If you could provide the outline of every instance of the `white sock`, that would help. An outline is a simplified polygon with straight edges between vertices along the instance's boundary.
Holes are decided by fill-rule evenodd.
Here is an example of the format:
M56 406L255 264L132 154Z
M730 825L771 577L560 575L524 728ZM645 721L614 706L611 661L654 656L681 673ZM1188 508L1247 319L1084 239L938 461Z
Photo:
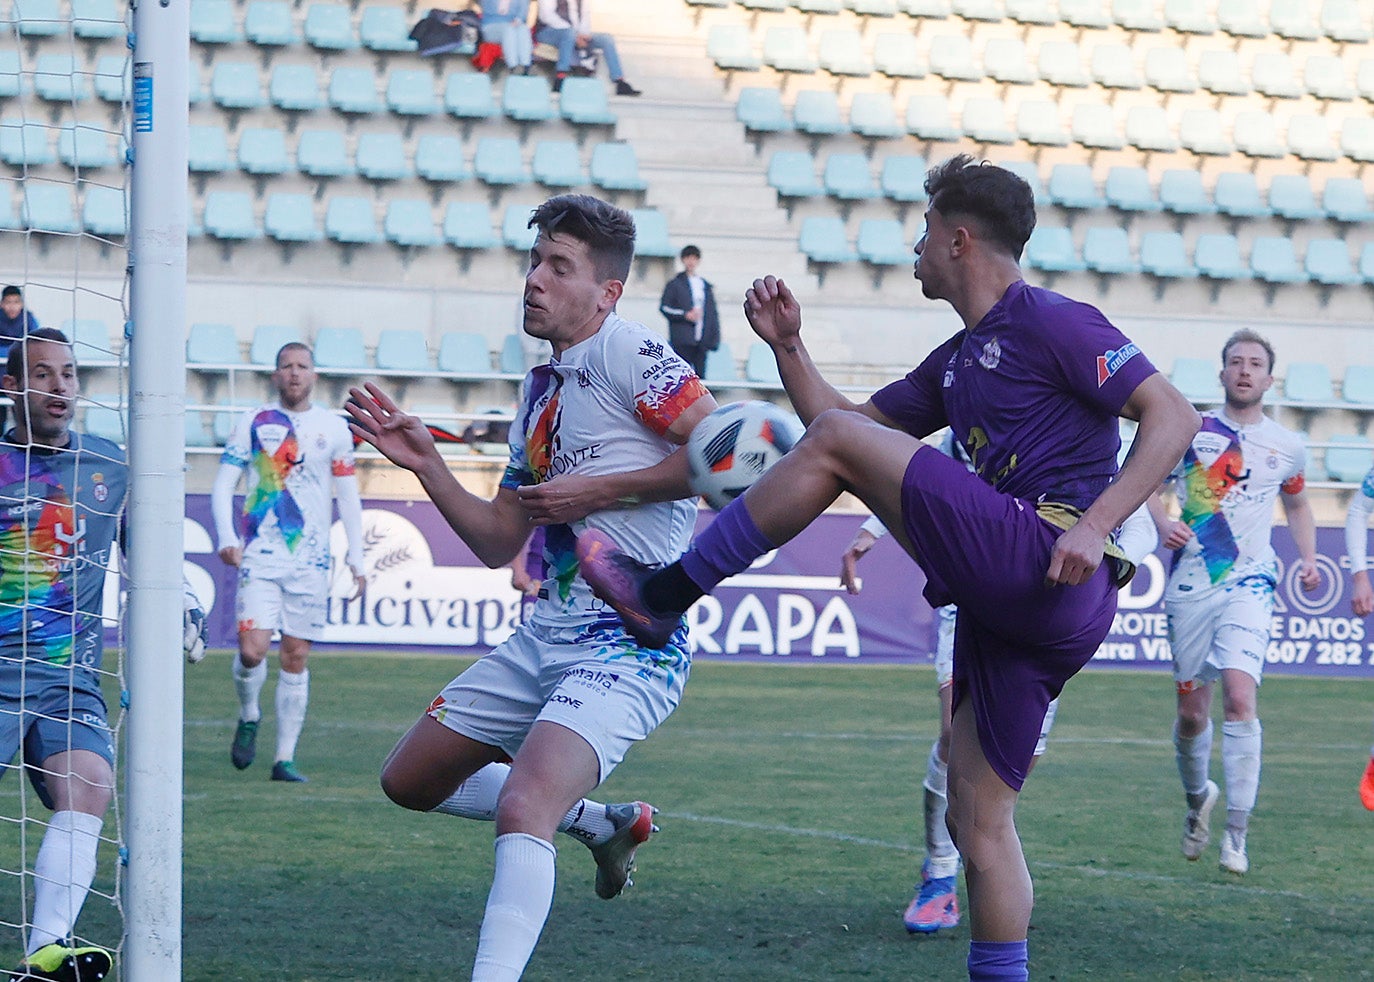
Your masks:
M1211 754L1214 728L1213 722L1209 719L1203 731L1194 737L1184 737L1180 735L1177 719L1175 723L1173 735L1176 750L1176 762L1185 793L1191 796L1199 796L1205 791Z
M552 844L525 833L509 833L495 839L495 871L481 927L472 977L473 982L515 982L520 978L537 942L551 907L555 878L555 850Z
M558 826L558 830L565 833L590 846L609 837L617 830L606 814L606 805L589 799L583 798L568 811Z
M927 873L932 878L942 878L957 875L959 855L947 827L947 763L938 757L938 739L932 746L929 756L926 777L923 783L924 793L924 820L927 857Z
M275 696L275 707L277 719L277 742L275 760L280 761L294 761L297 742L305 721L309 698L309 669L297 674L280 671Z
M1248 817L1256 803L1261 767L1262 727L1258 719L1239 721L1224 721L1223 727L1222 759L1225 777L1228 818L1227 827L1243 832L1248 824Z
M103 821L99 816L69 810L57 812L52 815L34 864L35 893L32 925L26 953L31 954L46 945L66 939L71 933L88 893L96 871L97 850Z
M510 772L510 766L501 762L487 765L465 780L453 794L431 811L476 820L495 821L499 794ZM603 840L615 832L615 826L606 815L604 804L588 799L581 799L565 814L557 829L587 844L592 844Z
M265 660L250 670L242 662L240 653L236 655L230 667L240 705L239 719L248 722L257 722L261 717L259 697L267 677L267 669Z

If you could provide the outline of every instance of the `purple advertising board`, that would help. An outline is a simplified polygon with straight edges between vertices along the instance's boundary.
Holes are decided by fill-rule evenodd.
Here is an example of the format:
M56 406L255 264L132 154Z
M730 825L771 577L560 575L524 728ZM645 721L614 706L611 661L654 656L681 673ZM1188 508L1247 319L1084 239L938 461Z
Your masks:
M759 661L849 663L932 663L935 634L932 611L921 596L925 576L890 539L881 540L860 564L862 592L851 596L839 584L839 558L861 520L857 516L826 515L745 572L726 581L688 613L697 658ZM363 523L367 591L350 599L351 579L337 565L345 549L341 523L333 529L335 562L325 643L353 647L416 647L477 656L509 636L521 617L521 598L511 586L509 569L486 569L452 532L430 502L365 501ZM1308 595L1295 585L1295 551L1285 530L1275 534L1282 570L1268 658L1270 672L1374 677L1374 638L1365 639L1365 620L1351 616L1342 529L1319 529L1318 546L1322 584ZM1112 630L1091 665L1167 671L1170 657L1162 598L1167 556L1150 555L1121 595ZM215 557L208 495L187 497L186 572L204 601L210 604L211 646L231 647L234 643L233 572ZM704 526L714 516L705 510L698 521Z

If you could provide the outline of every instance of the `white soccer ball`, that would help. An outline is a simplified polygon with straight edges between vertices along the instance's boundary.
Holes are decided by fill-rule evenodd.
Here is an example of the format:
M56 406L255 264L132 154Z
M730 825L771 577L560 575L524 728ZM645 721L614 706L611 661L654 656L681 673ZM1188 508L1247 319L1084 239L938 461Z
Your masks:
M799 441L806 429L797 416L767 401L742 401L721 406L702 420L693 431L687 443L691 488L718 511L743 493Z

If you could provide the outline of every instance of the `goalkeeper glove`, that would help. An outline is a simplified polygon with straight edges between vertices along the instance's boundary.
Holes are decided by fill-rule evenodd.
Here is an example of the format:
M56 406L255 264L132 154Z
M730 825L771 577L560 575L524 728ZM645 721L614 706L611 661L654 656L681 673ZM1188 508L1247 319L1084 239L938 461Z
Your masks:
M206 612L200 607L198 599L188 590L185 597L183 624L183 650L188 663L195 664L204 659L208 638L208 624Z

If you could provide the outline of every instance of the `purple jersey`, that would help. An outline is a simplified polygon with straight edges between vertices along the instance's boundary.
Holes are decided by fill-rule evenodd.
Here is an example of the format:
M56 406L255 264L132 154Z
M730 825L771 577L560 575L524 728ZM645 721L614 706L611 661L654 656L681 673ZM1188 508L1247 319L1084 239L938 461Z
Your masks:
M948 425L971 455L976 473L997 490L1027 501L1050 500L1086 509L1116 475L1120 441L1116 416L1137 386L1156 370L1149 360L1095 308L1018 280L971 331L961 331L933 351L917 369L873 395L873 404L897 425L920 438Z

